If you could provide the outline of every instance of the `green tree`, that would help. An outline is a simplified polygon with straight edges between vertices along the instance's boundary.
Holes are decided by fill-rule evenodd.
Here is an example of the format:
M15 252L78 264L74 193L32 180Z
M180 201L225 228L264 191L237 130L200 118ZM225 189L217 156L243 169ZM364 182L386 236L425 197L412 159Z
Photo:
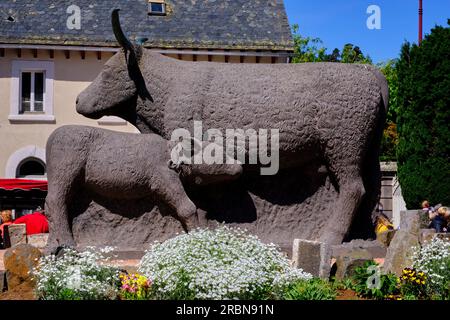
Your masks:
M404 197L408 208L417 208L421 200L428 199L433 203L439 203L450 204L450 129L449 125L450 119L450 27L437 26L425 38L420 47L407 43L402 47L400 59L396 66L398 78L397 115L398 133L399 131L398 160L399 169L398 173Z
M349 43L350 44L346 44L342 50L340 62L343 63L357 63L368 64L372 64L372 61L370 57L364 55L359 47Z
M365 63L372 64L372 61L370 57L364 55L359 47L352 44L346 44L342 50L335 48L331 54L327 54L327 50L323 45L321 38L303 37L299 32L299 26L295 23L292 27L292 34L294 42L294 56L291 63L320 62L331 62L354 63Z

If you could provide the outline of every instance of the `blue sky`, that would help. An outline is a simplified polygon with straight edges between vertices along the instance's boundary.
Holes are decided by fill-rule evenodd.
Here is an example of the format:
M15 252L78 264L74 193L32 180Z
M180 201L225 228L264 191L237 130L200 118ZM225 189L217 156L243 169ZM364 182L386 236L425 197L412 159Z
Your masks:
M352 43L359 46L365 54L369 54L375 62L379 62L398 57L402 43L406 41L417 42L418 38L418 6L419 0L284 0L288 15L290 24L299 24L301 34L305 36L318 37L323 41L323 45L331 52L336 47L340 49L347 43ZM450 16L450 0L424 0L424 34L428 33L436 24L446 26L447 20ZM366 22L370 15L366 13L369 5L378 5L381 10L381 30L368 30Z

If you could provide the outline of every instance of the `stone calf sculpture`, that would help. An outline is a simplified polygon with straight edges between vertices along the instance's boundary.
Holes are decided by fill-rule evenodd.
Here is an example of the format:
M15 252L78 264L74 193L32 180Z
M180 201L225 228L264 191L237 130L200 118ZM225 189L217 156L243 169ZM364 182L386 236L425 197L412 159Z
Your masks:
M181 128L192 130L194 120L202 121L205 130L211 128L258 129L280 129L280 169L301 168L312 163L324 163L340 195L326 224L316 227L326 230L318 240L339 244L348 232L358 210L366 196L373 198L371 204L375 205L379 184L378 150L388 105L388 87L385 77L375 68L370 66L329 63L298 64L294 65L236 64L179 61L159 54L130 43L120 27L117 9L112 14L113 29L117 39L124 49L109 60L101 73L87 89L80 94L77 100L77 111L84 116L95 119L105 115L118 116L137 126L144 133L153 132L169 140L174 129ZM364 182L363 171L374 177L367 179L371 185Z
M196 216L196 207L186 194L179 176L168 164L171 160L171 152L174 148L174 144L154 134L146 135L120 133L102 129L80 126L66 126L56 129L49 138L47 143L48 193L46 200L46 209L50 227L49 251L61 245L76 246L70 225L69 208L72 201L76 201L75 195L80 189L85 188L91 190L95 193L108 199L134 201L138 199L155 197L174 211L176 217L184 224L187 230L197 225ZM201 183L205 184L218 180L223 181L237 179L243 171L240 165L228 165L212 166L209 176L203 167L199 171L195 165L189 166L180 164L189 172L188 178L201 174Z

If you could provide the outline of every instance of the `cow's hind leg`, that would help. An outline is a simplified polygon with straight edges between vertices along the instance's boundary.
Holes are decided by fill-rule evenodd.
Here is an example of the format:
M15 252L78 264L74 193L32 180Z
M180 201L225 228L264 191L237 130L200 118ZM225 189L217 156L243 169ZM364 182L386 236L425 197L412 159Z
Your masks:
M339 190L339 195L337 203L331 210L327 219L321 235L320 240L331 244L340 244L343 240L349 231L352 223L356 214L359 209L360 205L365 194L365 187L360 172L360 166L348 164L349 165L341 164L343 165L335 169L334 174Z

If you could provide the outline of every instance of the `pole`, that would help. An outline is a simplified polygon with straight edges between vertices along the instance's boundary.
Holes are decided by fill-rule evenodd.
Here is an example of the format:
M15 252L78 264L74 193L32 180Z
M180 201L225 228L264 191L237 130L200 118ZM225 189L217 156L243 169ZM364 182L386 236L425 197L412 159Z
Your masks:
M420 46L422 42L423 38L423 0L419 0L419 42L418 40L419 46Z

